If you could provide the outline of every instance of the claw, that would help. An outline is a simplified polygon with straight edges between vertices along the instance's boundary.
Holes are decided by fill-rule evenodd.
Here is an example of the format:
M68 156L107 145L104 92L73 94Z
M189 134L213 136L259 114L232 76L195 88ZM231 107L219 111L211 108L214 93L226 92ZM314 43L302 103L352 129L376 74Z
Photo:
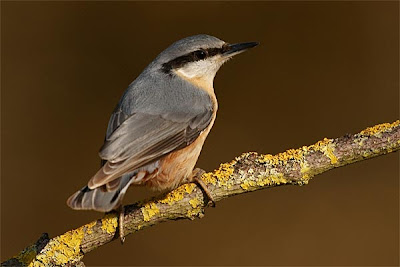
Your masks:
M202 179L201 180L201 176L206 172L204 170L200 168L197 168L193 170L192 175L192 180L196 182L200 187L202 190L206 195L208 199L207 207L208 206L215 207L216 205L215 201L209 189Z

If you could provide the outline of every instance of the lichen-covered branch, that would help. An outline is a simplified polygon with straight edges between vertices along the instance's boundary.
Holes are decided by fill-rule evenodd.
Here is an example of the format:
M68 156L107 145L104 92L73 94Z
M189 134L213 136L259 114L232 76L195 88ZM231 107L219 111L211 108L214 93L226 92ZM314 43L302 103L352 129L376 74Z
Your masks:
M304 146L298 149L291 149L276 155L260 155L254 152L245 153L228 163L221 164L220 168L212 172L204 174L202 178L209 188L215 201L238 194L284 184L305 185L314 176L330 169L399 150L400 146L400 120L391 124L387 123L368 128L355 135L348 135L335 139L324 139L311 146ZM49 239L45 234L34 244L28 247L11 259L2 263L2 266L49 266L54 265L69 266L84 265L81 261L84 255L92 250L113 240L118 237L118 214L110 213L102 218L59 236ZM166 221L186 218L191 219L203 216L206 205L203 194L199 187L194 183L183 185L162 197L142 203L137 203L125 207L125 222L124 233L127 235L156 224Z

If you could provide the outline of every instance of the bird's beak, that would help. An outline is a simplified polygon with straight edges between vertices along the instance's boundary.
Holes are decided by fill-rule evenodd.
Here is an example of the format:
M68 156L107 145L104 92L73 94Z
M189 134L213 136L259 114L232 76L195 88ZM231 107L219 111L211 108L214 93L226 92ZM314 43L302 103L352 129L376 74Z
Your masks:
M256 42L245 42L247 43L229 44L227 45L227 49L222 55L225 57L231 57L235 55L239 54L245 51L258 45L260 43Z

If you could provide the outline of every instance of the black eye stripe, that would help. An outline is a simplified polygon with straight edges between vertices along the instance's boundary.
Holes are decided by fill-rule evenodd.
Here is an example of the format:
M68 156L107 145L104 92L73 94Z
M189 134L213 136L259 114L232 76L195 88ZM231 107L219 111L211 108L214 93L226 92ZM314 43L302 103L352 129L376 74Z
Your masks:
M193 62L206 59L206 58L221 54L229 50L229 46L228 45L224 45L220 48L216 48L200 49L190 53L184 55L167 62L162 65L162 71L166 73L168 73L173 69L177 69L190 62ZM205 54L204 58L203 56L201 52L202 52L206 53Z
M208 54L206 50L205 50L199 49L201 50L198 50L194 52L193 53L196 60L202 60L206 58Z

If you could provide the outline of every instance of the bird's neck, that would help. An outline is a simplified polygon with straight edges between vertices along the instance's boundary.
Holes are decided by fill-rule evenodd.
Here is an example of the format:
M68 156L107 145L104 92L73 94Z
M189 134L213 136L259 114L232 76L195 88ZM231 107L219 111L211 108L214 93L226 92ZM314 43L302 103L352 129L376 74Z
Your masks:
M175 71L176 75L192 84L202 90L206 91L209 95L213 96L215 95L214 93L213 82L215 75L197 76L190 76L185 73L185 72L178 70L179 71Z

